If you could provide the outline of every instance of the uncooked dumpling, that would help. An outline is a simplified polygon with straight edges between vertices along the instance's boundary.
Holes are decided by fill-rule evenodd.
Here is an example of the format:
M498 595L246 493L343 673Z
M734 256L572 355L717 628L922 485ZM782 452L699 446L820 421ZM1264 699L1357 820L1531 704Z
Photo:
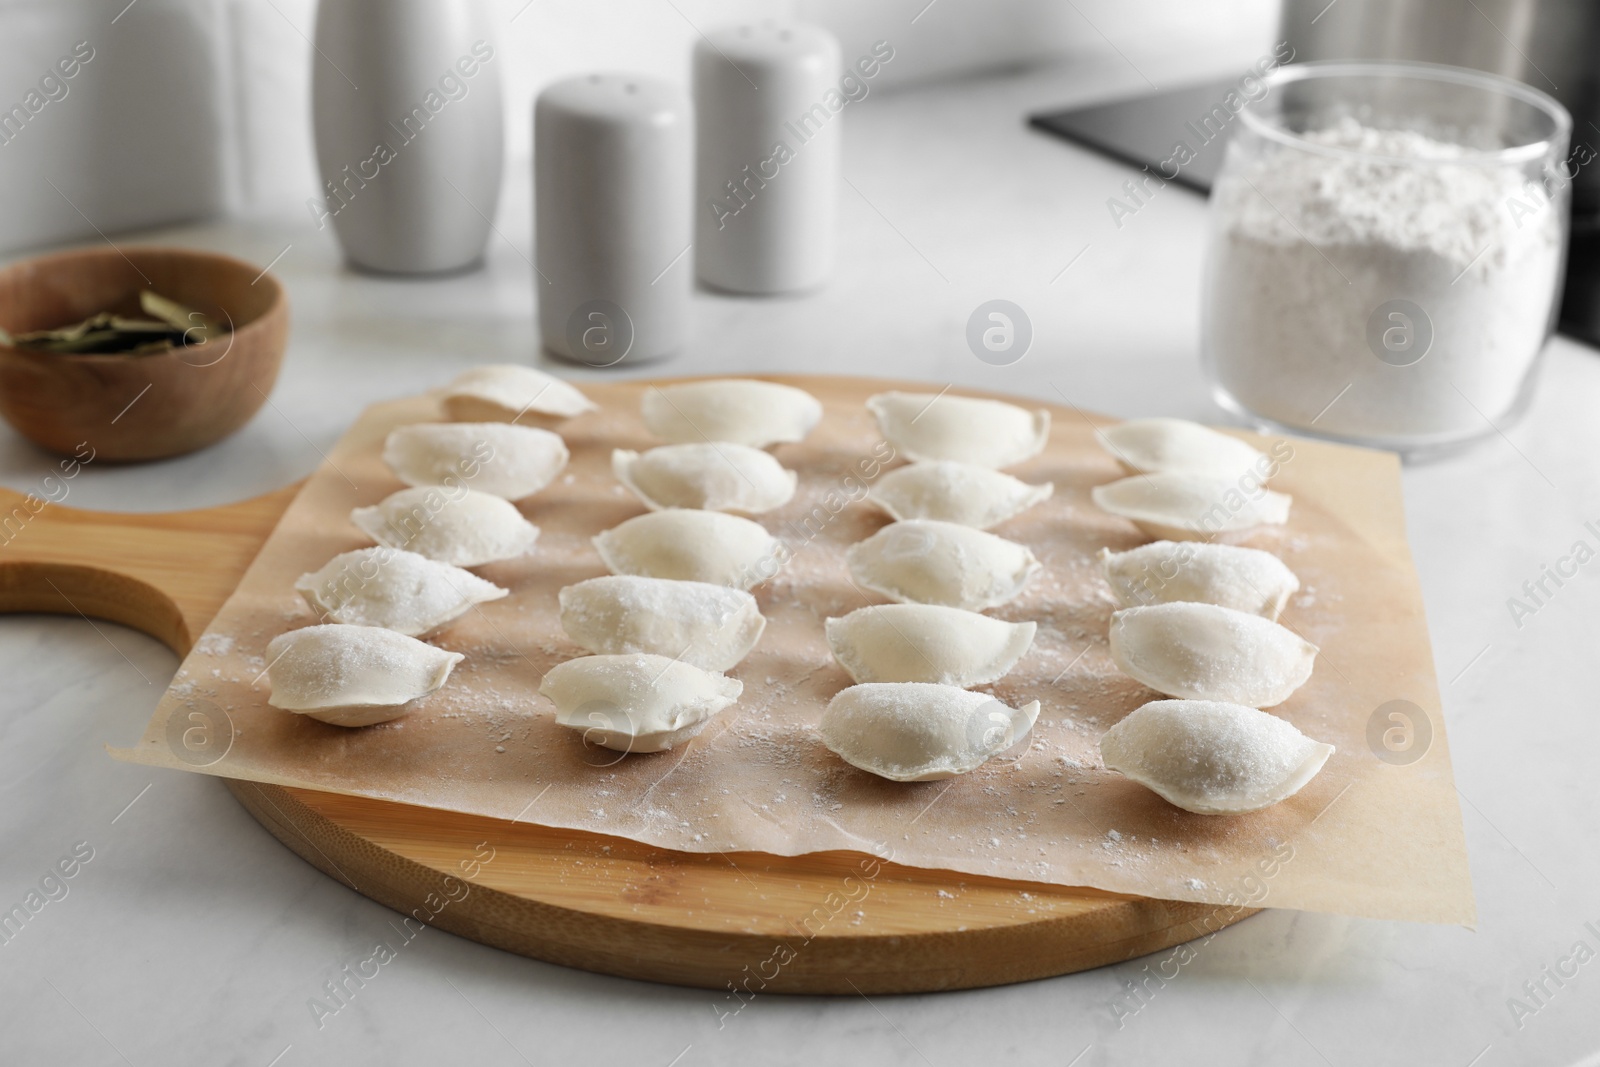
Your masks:
M1142 474L1092 488L1092 500L1103 511L1129 519L1151 536L1173 540L1204 540L1220 534L1237 534L1262 525L1281 525L1287 522L1292 497L1233 479L1174 473Z
M770 454L745 445L705 442L660 446L642 454L628 450L614 450L612 457L613 474L650 509L684 508L759 514L781 506L794 496L798 475L780 465Z
M271 705L335 725L357 727L391 720L407 713L406 704L440 689L463 654L443 650L385 628L325 623L281 634L266 647Z
M746 379L697 381L647 389L641 400L641 410L645 424L652 433L673 443L730 442L761 449L773 444L802 441L822 418L822 407L816 399L804 390L777 383Z
M650 653L669 656L710 671L726 671L741 661L756 644L766 624L754 597L747 592L718 584L624 575L615 575L590 579L559 590L561 622L569 638L590 651L603 654Z
M1017 406L999 401L942 394L889 392L869 397L866 405L876 418L881 432L900 455L913 460L951 460L997 469L1018 464L1040 453L1049 437L1050 413L1042 409L1031 412Z
M1239 439L1187 420L1158 417L1132 420L1096 431L1097 441L1131 473L1174 472L1237 480L1253 473L1259 478L1269 470L1269 460L1265 455Z
M593 541L605 565L612 573L711 583L745 590L772 577L780 566L781 543L757 522L724 513L685 509L669 509L640 515L596 536Z
M1122 609L1111 616L1110 655L1124 673L1158 692L1184 699L1222 701L1258 708L1281 704L1310 677L1317 648L1288 629L1260 616L1214 605L1195 603L1171 603Z
M317 571L302 575L294 585L313 609L332 622L386 628L405 635L418 637L435 631L478 604L506 597L509 591L456 566L432 560L412 552L381 546L340 553Z
M448 490L441 487L422 487L398 491L376 505L352 510L351 522L382 545L414 552L437 561L464 568L514 558L531 551L540 532L511 504L502 498L471 490Z
M1037 628L1034 622L1012 623L956 608L923 604L891 604L863 607L843 617L826 619L826 636L834 655L856 683L885 682L928 682L965 688L992 682L1005 675L1030 648Z
M1179 601L1210 603L1276 619L1290 596L1301 587L1298 579L1278 557L1257 549L1193 541L1158 541L1119 554L1103 549L1100 554L1104 572L1116 597L1124 607Z
M1112 727L1101 739L1100 749L1104 765L1149 788L1179 808L1202 814L1244 813L1271 806L1296 793L1320 771L1335 747L1309 738L1290 723L1269 713L1232 703L1192 700L1163 700L1145 704Z
M564 662L547 671L539 690L557 706L557 723L583 733L584 741L618 751L642 753L664 751L699 734L711 718L736 701L743 691L742 682L664 656L647 654L589 656Z
M400 427L388 435L382 457L400 479L410 486L462 486L509 500L517 500L536 493L550 483L568 463L569 451L560 435L536 427L482 422L478 423L423 423Z
M1037 718L1040 705L1036 700L1017 710L990 696L951 686L920 683L871 683L847 687L832 699L822 716L819 731L824 744L848 763L886 779L905 782L938 780L967 773L1026 738Z
M991 528L1051 497L1054 484L1033 485L987 467L952 461L925 461L902 467L883 475L870 491L869 499L897 520L928 519L952 522L980 529Z
M893 523L848 550L846 557L852 576L858 584L897 601L936 604L978 611L1003 604L1017 596L1042 565L1027 547L966 526L927 519Z
M440 392L446 414L454 422L513 422L539 424L552 424L598 408L583 393L563 380L540 370L520 365L496 364L475 367L463 372Z

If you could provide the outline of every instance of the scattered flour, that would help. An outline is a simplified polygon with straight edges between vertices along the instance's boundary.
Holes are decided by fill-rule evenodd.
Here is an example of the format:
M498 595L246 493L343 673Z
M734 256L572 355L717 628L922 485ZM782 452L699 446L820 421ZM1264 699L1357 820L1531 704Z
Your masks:
M215 632L203 634L195 644L193 651L198 654L218 657L227 655L232 652L236 641L231 635Z

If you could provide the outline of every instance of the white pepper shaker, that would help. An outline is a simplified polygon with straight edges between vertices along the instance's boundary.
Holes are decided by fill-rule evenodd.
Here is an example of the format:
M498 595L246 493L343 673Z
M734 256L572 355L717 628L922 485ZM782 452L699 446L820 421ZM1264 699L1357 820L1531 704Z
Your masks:
M553 83L538 95L534 117L535 162L536 287L542 342L553 355L597 367L674 355L686 345L692 284L692 113L682 88L662 80L625 73L587 74Z
M697 132L696 261L700 281L719 289L759 295L803 291L823 285L833 268L843 109L849 100L840 90L840 48L835 37L815 25L768 23L729 26L707 34L694 48L693 77Z

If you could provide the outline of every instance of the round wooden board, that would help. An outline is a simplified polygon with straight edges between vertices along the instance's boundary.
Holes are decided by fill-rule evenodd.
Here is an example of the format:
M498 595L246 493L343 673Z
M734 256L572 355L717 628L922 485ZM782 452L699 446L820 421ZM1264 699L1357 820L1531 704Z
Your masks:
M398 912L486 944L547 961L608 974L723 990L731 1013L754 993L904 993L991 986L1078 971L1151 953L1215 931L1255 912L1251 909L1155 900L1084 889L999 880L879 862L863 853L822 853L789 858L756 853L701 855L669 851L622 839L332 794L225 779L243 806L285 845L320 870ZM299 485L226 507L166 514L112 514L48 505L36 511L15 493L0 489L0 516L27 514L0 549L0 612L35 611L104 618L148 632L184 655L222 604L298 489ZM785 379L824 392L859 392L869 384L856 378ZM1069 409L1046 405L1058 419L1082 417ZM871 388L920 388L912 383L871 382Z

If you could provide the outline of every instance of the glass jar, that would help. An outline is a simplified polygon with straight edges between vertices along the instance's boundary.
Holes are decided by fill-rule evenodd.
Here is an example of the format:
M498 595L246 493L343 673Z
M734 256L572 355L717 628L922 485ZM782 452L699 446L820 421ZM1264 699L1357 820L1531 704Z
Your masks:
M1536 364L1554 323L1568 235L1568 192L1573 174L1594 156L1567 156L1571 118L1554 98L1506 78L1448 67L1397 63L1308 63L1279 68L1266 78L1266 94L1244 105L1212 193L1203 303L1202 359L1216 399L1225 409L1273 428L1418 454L1448 448L1496 432L1526 407Z

